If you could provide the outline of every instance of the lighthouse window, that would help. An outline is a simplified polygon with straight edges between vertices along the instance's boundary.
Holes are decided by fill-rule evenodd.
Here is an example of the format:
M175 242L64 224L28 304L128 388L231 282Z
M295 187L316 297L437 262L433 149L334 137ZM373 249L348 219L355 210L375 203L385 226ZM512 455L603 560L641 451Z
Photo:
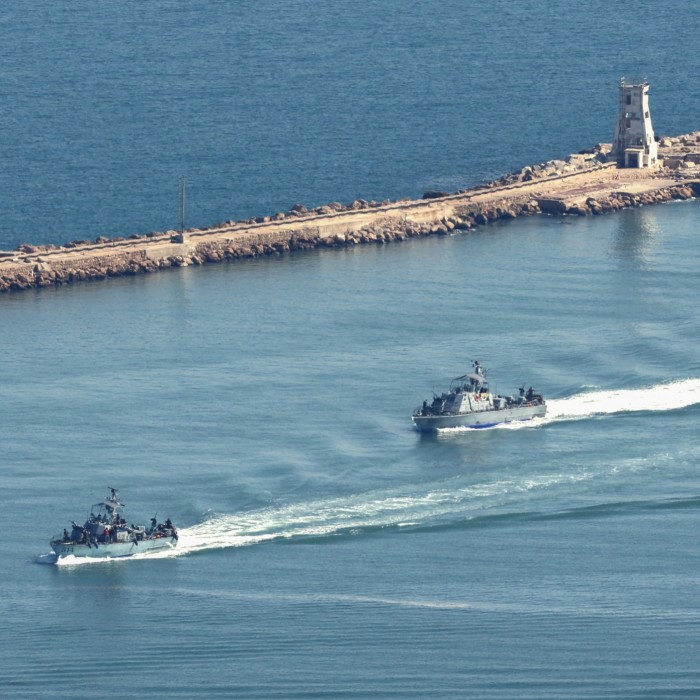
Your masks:
M632 98L631 94L627 94L626 97L626 104L629 105L632 103Z

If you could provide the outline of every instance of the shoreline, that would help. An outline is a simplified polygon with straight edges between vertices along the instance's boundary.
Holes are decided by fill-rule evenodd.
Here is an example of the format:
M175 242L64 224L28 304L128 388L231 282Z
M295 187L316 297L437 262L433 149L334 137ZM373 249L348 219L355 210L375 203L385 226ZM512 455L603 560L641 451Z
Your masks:
M158 271L166 269L286 253L292 251L383 243L431 235L444 235L456 231L468 231L492 222L539 214L566 215L598 215L630 207L700 197L700 132L659 141L659 152L665 166L657 169L626 169L605 161L606 145L602 144L564 159L525 167L488 184L452 193L428 191L422 199L377 202L355 201L345 207L337 202L308 211L304 205L295 205L289 212L237 222L229 221L207 229L188 229L182 243L176 231L112 239L100 237L93 241L74 241L63 246L20 245L16 251L0 251L0 292L14 292Z

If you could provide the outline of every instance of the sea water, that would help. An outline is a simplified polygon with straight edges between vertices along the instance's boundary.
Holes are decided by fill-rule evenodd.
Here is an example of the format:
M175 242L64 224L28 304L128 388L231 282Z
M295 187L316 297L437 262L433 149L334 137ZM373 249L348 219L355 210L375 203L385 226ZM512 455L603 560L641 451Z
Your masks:
M0 691L7 698L192 698L430 698L695 697L700 691L697 435L700 401L698 231L700 204L696 201L638 208L599 217L530 217L454 236L295 254L0 297L1 406ZM636 37L621 25L634 14L625 4L591 4L560 15L561 3L415 4L409 9L369 0L349 6L338 3L199 3L43 4L3 10L10 45L4 63L7 96L3 183L6 242L60 242L67 238L168 226L169 182L187 165L203 182L191 215L202 219L262 213L293 203L419 194L423 186L460 184L610 138L619 73L650 71L653 113L671 134L696 128L697 98L683 90L672 45L658 40L622 66L619 57ZM410 413L479 359L499 394L532 385L549 400L543 420L477 431L460 429L423 437L411 429ZM119 489L130 523L171 517L181 530L178 550L117 561L53 561L47 541L105 496L110 485ZM695 41L691 11L650 5L657 38L676 32L675 46ZM513 131L527 109L541 116ZM464 76L471 91L456 89L453 77ZM491 92L499 76L508 96Z

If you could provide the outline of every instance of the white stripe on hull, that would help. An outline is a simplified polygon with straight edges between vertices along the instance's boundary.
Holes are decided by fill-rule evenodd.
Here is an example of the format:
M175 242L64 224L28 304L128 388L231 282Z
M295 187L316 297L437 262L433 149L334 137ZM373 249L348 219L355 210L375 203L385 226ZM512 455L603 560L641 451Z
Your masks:
M546 415L546 404L537 406L523 407L486 411L474 412L452 415L431 415L427 416L413 415L412 419L417 429L422 432L432 432L439 429L463 427L474 428L482 428L510 422L529 420L536 417L540 417Z
M149 552L164 549L174 548L176 544L172 542L170 537L150 540L141 540L137 545L132 542L99 544L99 546L83 544L61 543L51 543L51 547L59 558L71 556L86 558L118 558L131 556L135 554Z

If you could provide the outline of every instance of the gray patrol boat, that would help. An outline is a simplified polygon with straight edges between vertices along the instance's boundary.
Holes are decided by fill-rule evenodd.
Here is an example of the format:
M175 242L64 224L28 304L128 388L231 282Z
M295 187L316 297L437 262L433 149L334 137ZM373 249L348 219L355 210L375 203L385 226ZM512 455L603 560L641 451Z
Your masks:
M72 529L70 533L65 528L62 535L57 536L50 541L51 547L59 559L71 556L82 558L118 558L131 556L137 554L176 547L178 539L177 531L169 518L163 523L158 523L155 517L151 519L150 527L140 525L128 524L119 511L125 507L119 500L117 491L110 487L110 495L103 501L92 506L90 514L82 526L72 521Z
M546 415L546 403L541 394L535 393L531 386L526 392L524 387L520 388L518 397L510 396L494 395L490 392L485 370L476 359L471 373L455 378L451 383L449 391L435 396L430 404L427 400L412 415L413 424L420 432L432 432L440 429L461 427L474 428L485 428L508 422L528 420Z

